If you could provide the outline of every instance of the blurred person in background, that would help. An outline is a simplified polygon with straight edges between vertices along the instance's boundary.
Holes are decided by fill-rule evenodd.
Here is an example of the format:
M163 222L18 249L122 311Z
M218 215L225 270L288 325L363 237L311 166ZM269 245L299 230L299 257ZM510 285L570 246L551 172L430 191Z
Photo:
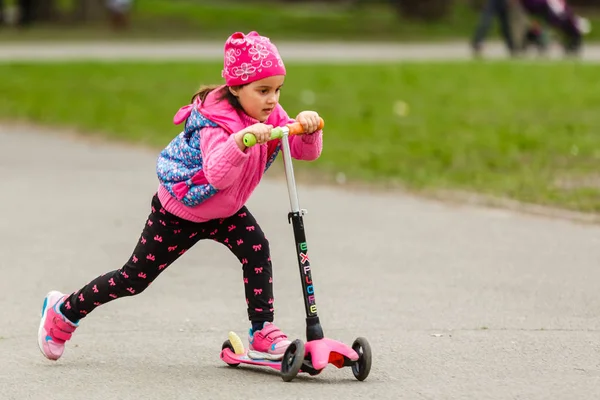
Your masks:
M512 35L509 16L508 0L487 0L483 10L473 38L471 44L472 49L475 56L481 56L482 44L490 29L493 21L497 16L500 24L500 32L511 56L516 54L516 49Z
M132 6L133 0L106 0L106 6L110 14L111 22L114 28L119 29L123 29L129 27L129 19L130 13Z

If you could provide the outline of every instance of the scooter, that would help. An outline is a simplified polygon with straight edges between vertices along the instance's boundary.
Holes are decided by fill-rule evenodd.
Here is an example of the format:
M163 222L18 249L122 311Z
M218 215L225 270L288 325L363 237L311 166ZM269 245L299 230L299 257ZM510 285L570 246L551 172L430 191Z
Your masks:
M314 286L311 273L310 263L307 253L307 246L303 218L307 210L300 209L294 175L290 147L288 139L289 135L297 135L305 133L300 123L296 122L282 127L277 127L272 130L270 139L281 139L285 173L289 194L291 210L288 215L288 222L292 224L294 235L306 315L306 343L299 339L294 340L288 347L280 361L253 359L249 357L239 336L233 332L229 332L228 340L223 343L220 357L224 362L233 367L237 367L241 364L269 367L279 371L284 382L291 382L299 372L307 373L312 376L318 375L330 363L339 369L350 366L356 379L362 381L366 379L370 372L372 360L371 348L366 338L359 337L354 341L351 347L341 342L324 337L324 333L317 314ZM249 132L243 139L246 146L250 147L256 144L256 137ZM321 118L319 129L324 126L324 122Z

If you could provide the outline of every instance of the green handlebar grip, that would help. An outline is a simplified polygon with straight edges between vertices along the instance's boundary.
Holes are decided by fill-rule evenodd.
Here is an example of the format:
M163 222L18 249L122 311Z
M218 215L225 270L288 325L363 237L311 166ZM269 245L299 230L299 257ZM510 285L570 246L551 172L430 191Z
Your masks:
M251 147L255 145L256 143L256 137L251 133L246 133L243 137L243 142L246 147Z
M251 147L255 145L256 143L256 138L254 134L250 133L246 133L243 137L243 141L245 146L247 147ZM281 138L283 135L283 131L281 127L272 128L270 140L277 139Z

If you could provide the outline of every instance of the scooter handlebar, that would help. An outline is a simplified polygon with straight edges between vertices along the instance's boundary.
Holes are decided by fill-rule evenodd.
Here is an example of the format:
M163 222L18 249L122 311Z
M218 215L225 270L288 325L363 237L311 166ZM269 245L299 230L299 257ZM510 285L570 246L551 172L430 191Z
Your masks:
M282 138L287 129L288 135L296 135L305 134L304 129L299 122L295 122L282 127L277 127L272 129L271 134L270 140L278 139ZM254 134L250 133L246 133L243 138L244 145L247 147L253 147L256 143L256 138ZM324 121L321 117L318 129L322 129L324 126Z

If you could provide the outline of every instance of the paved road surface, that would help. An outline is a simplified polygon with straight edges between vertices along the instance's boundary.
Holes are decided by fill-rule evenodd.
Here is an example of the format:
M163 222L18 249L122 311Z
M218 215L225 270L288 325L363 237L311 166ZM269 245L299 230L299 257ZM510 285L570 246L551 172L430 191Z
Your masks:
M83 399L329 399L334 398L421 399L597 399L600 395L600 296L600 227L469 206L459 207L407 196L343 192L332 188L300 186L301 205L309 209L306 222L318 304L326 335L350 343L360 334L371 341L375 358L370 378L359 384L348 369L329 367L318 377L302 377L287 385L273 372L256 368L229 369L217 357L229 329L244 335L247 325L239 265L226 249L212 242L200 243L166 271L145 294L105 305L85 319L59 363L47 362L37 350L36 338L41 302L48 289L74 290L99 274L120 267L129 256L148 212L150 198L157 184L154 172L156 152L72 139L0 125L0 177L2 184L0 235L1 262L0 301L4 323L0 327L0 399ZM303 308L290 226L286 222L288 203L284 181L265 180L249 204L270 238L276 271L277 322L293 337L303 338ZM329 61L376 57L389 59L462 58L469 56L464 47L410 47L347 51L283 45L282 53L303 61L326 56ZM220 57L220 46L183 45L178 48L162 45L151 48L86 46L75 57L125 58L130 57ZM23 50L0 45L0 59L68 59L75 55L73 47L42 45ZM586 59L600 59L598 48L592 48Z
M356 336L366 336L373 346L374 362L370 378L364 382L355 381L350 370L330 366L318 377L302 377L287 385L272 371L246 367L228 369L217 356L229 329L244 335L247 326L239 265L226 248L212 242L200 243L172 266L144 294L105 305L84 320L62 359L57 364L44 359L37 348L36 337L41 302L48 289L72 291L99 274L121 266L129 256L149 209L149 201L157 182L154 174L155 152L89 142L4 126L0 131L0 174L2 185L0 236L1 261L0 302L4 323L0 325L0 397L7 400L81 398L90 399L318 399L345 398L410 399L597 399L600 395L600 298L597 291L600 280L600 227L522 215L500 210L454 206L405 196L342 192L331 188L300 186L301 205L309 210L306 221L318 305L327 336L351 343ZM284 181L265 180L249 204L271 240L275 265L277 320L292 336L303 338L303 308L290 226L286 222L288 203Z
M210 42L133 42L53 43L0 43L0 62L15 60L72 60L93 59L112 60L134 59L159 60L167 59L178 60L209 59L222 60L223 44ZM419 44L337 43L314 43L277 41L277 44L285 61L312 62L316 60L323 62L359 62L413 60L461 60L471 58L471 53L466 43L452 42L441 44ZM506 51L500 43L491 42L485 46L486 58L493 59L506 58ZM600 44L590 44L583 49L582 60L596 62L600 61ZM562 57L560 49L554 45L549 55L552 60Z

